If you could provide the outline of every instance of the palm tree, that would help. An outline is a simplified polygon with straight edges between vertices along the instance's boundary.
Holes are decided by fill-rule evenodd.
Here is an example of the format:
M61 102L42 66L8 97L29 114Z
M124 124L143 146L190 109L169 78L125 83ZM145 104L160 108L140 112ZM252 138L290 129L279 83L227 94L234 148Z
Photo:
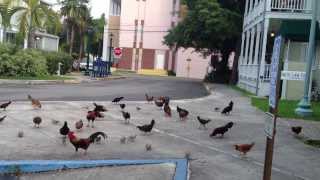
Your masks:
M22 11L20 18L20 26L19 30L25 38L26 34L28 37L28 48L34 48L35 34L35 32L37 28L39 29L44 28L45 22L51 18L49 13L49 8L45 5L39 0L24 0L25 6L23 10Z
M79 12L80 14L78 15L80 15L76 22L77 26L79 30L80 43L79 52L79 59L82 59L84 56L84 43L85 43L84 39L85 33L88 27L90 19L91 19L90 14L90 10L87 8L82 8Z
M1 4L0 2L0 8L1 24L3 28L3 42L6 42L6 33L8 28L11 28L11 20L14 15L18 12L24 9L23 7L15 6L14 5L15 2L18 2L15 0L3 0Z
M88 0L63 0L59 3L61 3L61 15L66 17L66 21L68 25L67 40L67 42L70 46L69 53L72 54L73 50L75 34L77 23L83 14L87 8ZM71 35L69 38L69 34L71 33Z

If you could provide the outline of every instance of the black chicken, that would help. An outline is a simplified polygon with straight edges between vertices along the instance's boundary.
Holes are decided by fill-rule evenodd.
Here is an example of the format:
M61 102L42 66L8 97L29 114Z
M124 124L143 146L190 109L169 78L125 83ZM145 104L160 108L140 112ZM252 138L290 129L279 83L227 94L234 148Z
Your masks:
M229 129L231 129L233 127L234 123L232 122L230 122L226 124L225 127Z
M123 99L125 98L123 97L117 97L113 99L112 102L113 103L117 104L118 103Z
M1 122L8 116L4 116L0 118L0 122Z
M186 109L183 109L178 106L177 107L177 111L179 115L180 119L181 120L185 120L187 117L189 113Z
M33 118L33 122L36 128L37 126L39 128L42 121L41 117L38 116Z
M63 144L66 144L66 138L68 134L70 131L69 127L68 126L66 121L65 121L63 126L61 127L59 131L62 136L63 136L62 141Z
M199 116L197 116L197 118L200 124L199 128L200 130L201 124L206 130L206 124L207 124L212 121L209 119L203 119Z
M123 110L126 106L125 104L120 104L120 108Z
M95 103L92 104L95 106L94 111L99 112L106 112L107 111L105 107L103 105L99 105Z
M137 126L137 128L141 131L145 133L150 133L152 130L154 126L155 122L155 121L153 118L150 124L143 125L141 126Z
M299 135L302 131L302 127L301 126L297 126L295 127L291 127L292 132L296 134L297 135Z
M219 134L220 134L222 138L227 131L228 131L228 127L224 126L221 127L219 127L213 130L213 131L210 135L210 137L213 137Z
M122 111L122 114L126 124L127 124L131 123L129 122L130 118L130 113L128 112Z
M233 104L234 104L232 100L227 107L225 107L221 113L222 114L229 115L233 109Z
M8 106L13 102L11 101L9 101L9 102L1 104L0 107L0 109L4 109L4 112Z

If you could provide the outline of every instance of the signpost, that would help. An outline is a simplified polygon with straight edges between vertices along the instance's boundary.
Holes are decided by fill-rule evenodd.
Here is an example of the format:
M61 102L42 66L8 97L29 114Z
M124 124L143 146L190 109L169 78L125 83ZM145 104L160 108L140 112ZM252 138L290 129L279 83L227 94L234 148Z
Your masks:
M116 58L121 58L122 54L122 48L116 47L118 48L114 48L114 52L113 50L114 56Z
M274 44L272 58L270 73L271 75L270 85L269 106L269 111L267 114L268 116L265 121L265 132L267 137L266 138L266 149L265 156L264 169L263 180L271 180L272 169L273 151L274 141L276 129L276 124L278 109L279 94L280 84L280 57L281 51L282 37L278 35L275 39Z

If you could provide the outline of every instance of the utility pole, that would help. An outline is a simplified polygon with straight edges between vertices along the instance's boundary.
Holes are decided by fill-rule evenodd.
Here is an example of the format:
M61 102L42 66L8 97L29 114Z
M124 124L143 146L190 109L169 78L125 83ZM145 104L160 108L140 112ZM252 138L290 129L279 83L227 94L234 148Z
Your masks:
M295 110L296 114L297 114L304 117L307 116L311 116L313 112L311 108L309 89L310 87L312 66L313 62L315 46L316 30L317 13L318 5L318 1L320 0L313 0L313 6L312 4L313 9L313 13L312 18L310 30L309 40L307 56L306 73L304 87L304 93L303 97L299 103L297 109Z
M112 74L111 73L111 65L112 51L112 44L113 38L112 40L113 35L114 34L110 33L110 37L109 52L109 60L107 74L108 75Z

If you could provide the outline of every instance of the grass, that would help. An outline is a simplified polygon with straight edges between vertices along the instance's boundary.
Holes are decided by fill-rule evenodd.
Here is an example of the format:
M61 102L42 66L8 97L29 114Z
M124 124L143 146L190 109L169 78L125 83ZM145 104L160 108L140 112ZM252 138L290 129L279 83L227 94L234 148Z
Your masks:
M0 76L0 79L13 80L71 80L75 78L64 76L48 75L49 76L34 77L18 76Z
M284 118L301 119L317 121L320 121L320 102L313 102L312 104L312 108L314 112L312 116L308 117L303 117L303 118L297 115L296 116L295 110L299 101L293 100L280 100L279 105L278 112L279 110L279 116ZM251 104L261 110L265 112L269 110L268 101L268 99L266 98L251 97Z
M320 140L314 140L310 139L303 142L306 144L317 148L320 148Z

